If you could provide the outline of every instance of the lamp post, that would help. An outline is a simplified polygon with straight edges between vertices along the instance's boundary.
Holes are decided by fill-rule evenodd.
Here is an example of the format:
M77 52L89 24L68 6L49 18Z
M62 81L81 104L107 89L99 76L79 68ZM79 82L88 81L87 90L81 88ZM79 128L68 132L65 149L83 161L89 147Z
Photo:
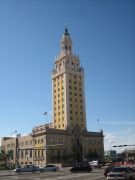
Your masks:
M18 140L18 139L20 135L20 134L17 133L17 130L15 130L15 131L11 133L11 137L14 133L16 133L15 146L15 166L18 167L18 163L19 153Z
M17 130L16 130L12 132L11 132L10 136L11 140L11 148L12 146L12 138L14 137L15 138L15 142L13 143L15 143L14 150L12 148L12 152L13 151L15 155L13 155L14 157L13 156L13 161L15 164L16 166L16 160L17 146ZM9 158L10 170L11 172L11 155ZM16 133L16 138L15 136ZM13 137L13 135L14 135L14 136Z
M85 158L85 153L86 147L85 149L86 143L85 141L89 138L85 137L84 136L82 144L83 147L82 151L83 149L82 154L82 158L84 164Z

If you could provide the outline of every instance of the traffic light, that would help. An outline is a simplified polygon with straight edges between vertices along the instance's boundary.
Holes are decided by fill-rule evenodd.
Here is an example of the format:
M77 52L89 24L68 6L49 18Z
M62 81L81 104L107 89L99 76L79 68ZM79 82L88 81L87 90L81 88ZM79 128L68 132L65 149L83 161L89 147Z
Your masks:
M115 147L124 147L129 145L119 145L117 146L112 146Z

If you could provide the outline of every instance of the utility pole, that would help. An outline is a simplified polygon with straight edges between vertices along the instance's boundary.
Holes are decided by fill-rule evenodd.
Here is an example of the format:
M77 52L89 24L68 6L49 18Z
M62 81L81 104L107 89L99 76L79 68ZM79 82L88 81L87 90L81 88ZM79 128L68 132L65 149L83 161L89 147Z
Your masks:
M19 164L18 159L19 161L19 146L18 139L20 135L20 134L17 133L16 138L16 164L15 162L17 168Z

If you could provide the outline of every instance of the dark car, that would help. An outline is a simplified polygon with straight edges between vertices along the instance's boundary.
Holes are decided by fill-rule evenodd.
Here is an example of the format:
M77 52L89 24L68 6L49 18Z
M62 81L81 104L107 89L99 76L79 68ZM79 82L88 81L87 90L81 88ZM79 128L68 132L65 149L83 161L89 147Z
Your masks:
M92 167L88 164L80 164L76 166L70 168L70 172L84 171L90 172L91 170L92 172Z
M33 165L26 165L26 166L19 168L14 169L13 171L17 173L27 172L31 172L34 173L40 170L39 169L39 168Z
M111 166L107 167L104 171L105 178L106 176L107 178L107 174L115 167L117 166Z

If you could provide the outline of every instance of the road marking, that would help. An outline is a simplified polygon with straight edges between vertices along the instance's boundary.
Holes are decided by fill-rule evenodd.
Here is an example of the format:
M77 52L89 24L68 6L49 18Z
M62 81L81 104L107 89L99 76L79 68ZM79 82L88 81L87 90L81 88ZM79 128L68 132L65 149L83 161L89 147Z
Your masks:
M68 174L66 177L65 175L56 177L49 177L44 179L47 180L61 180L66 179L77 178L83 176L83 178L86 178L83 180L89 180L89 179L93 180L102 178L105 176L99 176L97 177L93 176L95 177L90 177L90 174L86 174L82 173L83 174ZM39 179L41 178L37 179L33 178L33 180L39 180L40 179L41 180L43 178ZM89 177L90 178L87 177L88 175Z
M103 178L106 176L99 176L97 177L91 177L87 179L84 180L93 180Z

